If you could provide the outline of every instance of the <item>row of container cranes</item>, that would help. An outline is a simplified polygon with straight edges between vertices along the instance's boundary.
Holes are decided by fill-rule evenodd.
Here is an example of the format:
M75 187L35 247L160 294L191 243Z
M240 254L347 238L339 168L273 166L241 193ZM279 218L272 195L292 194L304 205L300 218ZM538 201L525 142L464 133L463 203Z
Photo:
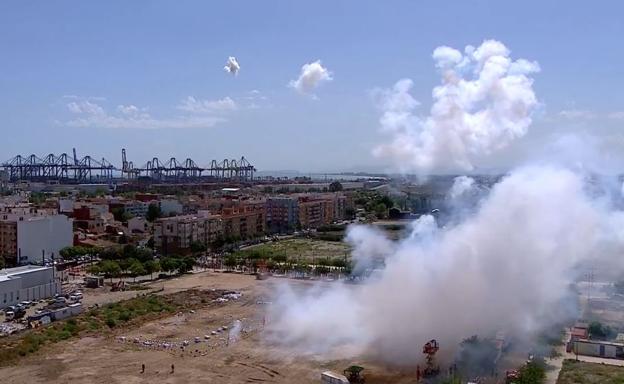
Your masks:
M239 160L233 159L226 159L222 161L212 160L208 166L200 166L190 158L180 161L173 157L166 161L161 161L158 157L154 157L141 166L135 167L134 162L127 160L126 150L122 148L122 167L118 168L104 158L98 160L88 155L81 158L77 156L75 147L72 154L63 153L59 155L52 154L42 157L33 154L28 156L18 155L0 165L9 181L29 181L54 182L74 184L87 183L111 183L118 180L124 181L171 182L200 181L223 181L227 180L245 182L253 181L255 167L242 156Z

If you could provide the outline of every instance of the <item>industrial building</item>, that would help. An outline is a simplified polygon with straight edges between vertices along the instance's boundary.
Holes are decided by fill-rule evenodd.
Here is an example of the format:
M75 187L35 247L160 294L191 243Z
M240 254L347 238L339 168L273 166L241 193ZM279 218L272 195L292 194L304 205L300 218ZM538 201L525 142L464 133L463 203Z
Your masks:
M618 359L624 359L624 344L620 343L585 339L577 339L570 342L568 346L568 352L571 352L580 355Z
M25 301L39 300L53 296L61 291L61 285L59 280L55 278L53 268L28 265L29 266L25 266L0 270L0 309Z

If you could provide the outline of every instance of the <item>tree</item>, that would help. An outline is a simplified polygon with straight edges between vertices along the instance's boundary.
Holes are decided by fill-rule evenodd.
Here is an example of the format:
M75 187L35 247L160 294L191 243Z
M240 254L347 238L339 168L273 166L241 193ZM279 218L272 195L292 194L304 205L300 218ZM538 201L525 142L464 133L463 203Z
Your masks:
M122 250L122 256L127 259L130 258L136 258L137 252L137 250L135 246L130 244L128 244L124 246Z
M519 379L516 380L515 383L520 384L540 384L544 383L546 375L545 372L545 363L542 358L537 360L531 361L521 368L519 374Z
M238 265L238 261L236 257L232 254L231 254L227 256L224 261L224 264L228 270L230 270L234 268Z
M356 212L354 208L352 207L347 207L345 210L345 216L349 219L354 219L356 214Z
M125 222L134 216L132 216L132 215L126 212L125 212L124 208L120 207L116 207L111 209L111 213L113 214L114 218L116 221Z
M387 216L388 210L387 206L385 204L381 203L379 203L374 206L373 210L375 214L375 216L379 219L385 218Z
M136 277L139 276L144 275L146 274L146 270L141 262L135 259L133 259L133 260L129 267L130 274L134 279L135 283L136 281Z
M116 261L112 260L104 260L99 263L99 268L100 272L104 274L106 277L110 277L112 283L112 278L114 277L118 277L121 273L122 270L120 266Z
M195 241L191 243L190 247L193 254L198 254L206 251L207 249L206 245L198 241Z
M160 260L160 262L161 270L165 272L170 273L176 271L178 267L178 263L176 258L170 257L165 257Z
M158 272L162 269L161 268L160 263L156 260L149 260L144 263L144 267L146 272L150 274L150 279L153 279L153 273Z
M613 330L608 326L606 326L599 322L595 321L589 324L588 331L591 338L601 340L605 340L613 336Z
M496 368L495 360L498 354L497 345L490 339L480 339L476 335L461 341L459 353L457 360L457 365L460 372L469 376L480 376L489 374Z
M178 273L183 274L188 272L191 271L196 263L195 259L194 259L190 257L185 257L178 260Z
M389 196L385 195L378 201L386 206L387 209L391 208L394 206L394 202L393 201Z
M329 191L332 192L336 192L344 190L342 184L338 181L335 181L329 184Z
M101 250L99 253L99 257L103 260L118 260L122 258L122 254L117 248L111 247L110 248L106 248Z
M150 204L149 204L146 216L146 218L149 222L153 222L154 221L162 216L162 212L158 204L152 203Z
M148 261L152 261L154 258L153 254L153 250L145 247L140 247L142 248L136 248L135 257L137 259L143 263L145 263Z

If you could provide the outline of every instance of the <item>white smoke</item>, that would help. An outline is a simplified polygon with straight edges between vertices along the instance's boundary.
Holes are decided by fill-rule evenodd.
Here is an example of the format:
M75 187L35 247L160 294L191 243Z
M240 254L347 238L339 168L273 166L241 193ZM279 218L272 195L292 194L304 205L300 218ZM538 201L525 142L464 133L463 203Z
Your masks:
M228 333L228 345L236 342L240 339L240 335L242 330L242 322L239 320L235 320L232 325Z
M233 75L237 75L240 69L240 65L235 57L231 56L229 56L227 61L224 67L224 70L229 73Z
M359 275L368 269L372 269L393 252L395 244L389 239L385 235L380 229L368 226L361 225L349 226L346 233L345 241L353 248L352 256L354 263L353 274Z
M293 88L302 94L309 94L321 84L333 80L332 74L327 68L322 66L321 61L319 60L305 64L302 66L299 77L295 80L290 80L289 86Z
M425 215L413 225L415 234L393 246L380 278L365 284L353 286L336 285L333 289L316 289L308 295L295 294L284 286L275 307L271 326L281 342L298 346L308 351L327 352L346 344L359 347L354 353L368 352L383 360L413 365L422 357L418 347L432 338L437 338L447 351L454 349L463 338L476 334L491 335L501 329L512 335L524 336L558 319L565 306L561 304L569 294L569 284L576 278L575 269L579 264L593 260L597 252L605 259L618 260L624 247L624 215L620 212L610 212L604 204L588 196L584 177L565 168L553 166L535 166L516 170L499 182L470 219L443 229L436 229L432 216ZM379 241L378 235L370 235L359 229L360 234L368 235L373 239L353 241L356 255L369 254L368 246Z
M455 200L461 196L469 192L475 188L475 181L473 178L466 176L459 176L455 178L452 186L448 193L450 199Z
M382 130L393 135L392 141L375 149L375 155L393 158L402 171L415 171L422 174L435 170L449 170L454 169L473 170L475 158L487 155L506 147L514 140L525 135L531 122L531 116L538 103L532 88L533 81L530 75L539 71L539 64L522 59L514 61L510 58L510 52L501 42L486 39L478 48L467 46L463 54L458 50L445 46L436 48L433 53L433 59L442 76L442 83L433 89L433 103L429 116L420 119L414 112L419 103L409 94L414 83L408 79L399 80L391 90L380 92L383 115L381 119Z

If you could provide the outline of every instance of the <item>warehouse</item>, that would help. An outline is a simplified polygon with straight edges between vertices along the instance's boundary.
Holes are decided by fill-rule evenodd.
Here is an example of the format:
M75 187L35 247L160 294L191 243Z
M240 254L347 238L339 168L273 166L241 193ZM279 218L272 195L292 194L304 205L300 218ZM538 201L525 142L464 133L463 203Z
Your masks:
M572 342L572 352L579 355L610 358L624 358L624 344L602 341L582 339L579 339Z
M54 275L53 269L49 267L45 267L30 265L19 267L0 270L0 309L26 301L39 300L53 296L61 291L60 282Z

